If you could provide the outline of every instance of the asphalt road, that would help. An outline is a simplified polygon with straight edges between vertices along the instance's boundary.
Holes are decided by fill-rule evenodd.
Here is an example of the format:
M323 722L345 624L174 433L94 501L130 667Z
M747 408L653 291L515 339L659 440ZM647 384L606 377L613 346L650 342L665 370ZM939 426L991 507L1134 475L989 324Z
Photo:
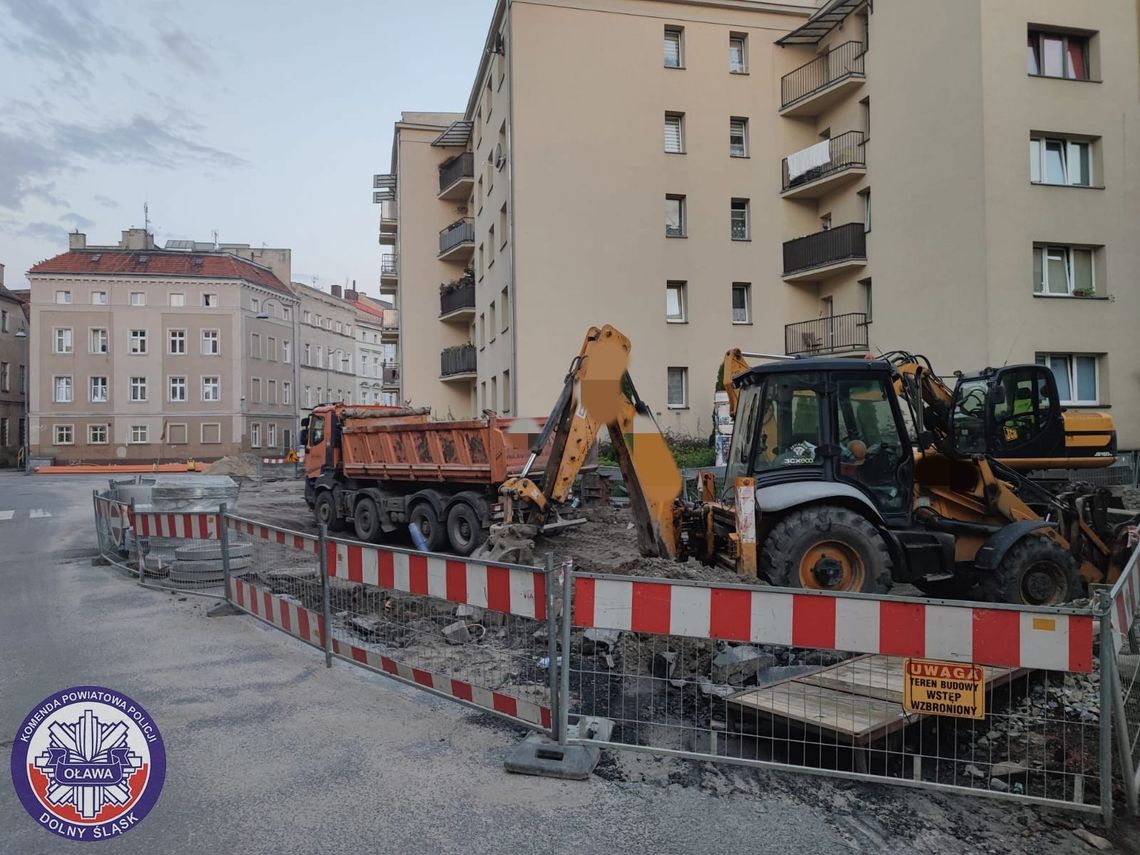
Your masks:
M91 490L106 483L102 478L32 476L0 472L0 741L6 761L18 724L34 705L54 691L74 685L100 685L122 691L148 709L162 730L168 758L166 785L155 809L139 826L103 847L122 853L483 852L783 852L1040 852L1026 824L1040 819L1031 809L825 780L665 760L625 752L607 756L607 776L576 783L507 775L501 755L521 734L482 715L341 662L328 671L319 653L247 617L206 618L212 600L139 588L114 568L94 566ZM22 810L6 772L0 786L0 854L72 852L76 844L53 836Z

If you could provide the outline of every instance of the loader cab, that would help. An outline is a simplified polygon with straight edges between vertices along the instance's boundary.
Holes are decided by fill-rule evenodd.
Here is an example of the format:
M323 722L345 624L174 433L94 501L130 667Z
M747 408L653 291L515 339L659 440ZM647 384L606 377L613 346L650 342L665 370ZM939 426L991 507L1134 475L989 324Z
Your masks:
M885 521L897 524L909 522L913 490L914 421L896 396L887 362L834 359L800 359L755 368L734 379L741 394L728 462L727 484L742 476L754 476L759 497L809 495L813 500L834 492L871 506ZM806 482L818 482L814 487L802 487Z
M950 419L951 452L962 455L986 454L988 449L993 456L1006 459L1064 457L1066 453L1064 426L1056 379L1049 368L1029 363L996 369L987 369L977 375L961 376L955 390Z

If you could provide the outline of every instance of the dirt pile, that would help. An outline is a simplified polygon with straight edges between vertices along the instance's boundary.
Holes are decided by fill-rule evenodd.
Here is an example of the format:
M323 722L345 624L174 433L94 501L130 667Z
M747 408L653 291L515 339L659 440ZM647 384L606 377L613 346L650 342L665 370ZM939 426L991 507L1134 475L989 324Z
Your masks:
M250 452L236 455L221 458L208 466L206 472L212 475L227 475L238 478L257 478L259 456Z

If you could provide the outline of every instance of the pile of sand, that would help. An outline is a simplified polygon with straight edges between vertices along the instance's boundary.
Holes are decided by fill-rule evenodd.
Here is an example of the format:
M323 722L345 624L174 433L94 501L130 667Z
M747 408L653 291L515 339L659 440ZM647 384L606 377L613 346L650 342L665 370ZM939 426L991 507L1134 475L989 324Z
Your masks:
M206 473L212 475L227 475L238 478L256 478L258 474L258 468L259 456L252 453L245 453L238 455L224 457L207 466Z

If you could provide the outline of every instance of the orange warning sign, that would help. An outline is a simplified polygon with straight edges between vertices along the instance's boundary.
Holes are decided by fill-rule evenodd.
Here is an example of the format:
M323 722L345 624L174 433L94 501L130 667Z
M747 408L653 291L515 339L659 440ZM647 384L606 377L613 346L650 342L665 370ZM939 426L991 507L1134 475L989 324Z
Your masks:
M985 719L985 670L980 666L968 664L906 658L904 662L904 709L908 712L923 714L975 719Z

